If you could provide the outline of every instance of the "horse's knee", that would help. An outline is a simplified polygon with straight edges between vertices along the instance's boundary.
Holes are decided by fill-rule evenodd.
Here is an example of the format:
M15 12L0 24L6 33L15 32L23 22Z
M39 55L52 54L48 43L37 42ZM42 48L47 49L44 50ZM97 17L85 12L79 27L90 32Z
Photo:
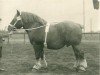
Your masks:
M43 58L44 51L43 50L43 45L42 44L40 45L34 44L33 46L35 53L35 55L36 59Z
M44 57L43 58L44 52L43 50L38 50L40 51L35 51L35 56L37 61L40 57L42 60Z

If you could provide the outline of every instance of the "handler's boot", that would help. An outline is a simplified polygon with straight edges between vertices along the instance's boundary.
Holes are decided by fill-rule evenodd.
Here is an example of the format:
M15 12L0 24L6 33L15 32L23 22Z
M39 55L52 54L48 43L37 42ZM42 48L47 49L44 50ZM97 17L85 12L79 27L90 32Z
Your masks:
M0 57L0 71L4 71L6 70L2 68L2 64L1 59Z

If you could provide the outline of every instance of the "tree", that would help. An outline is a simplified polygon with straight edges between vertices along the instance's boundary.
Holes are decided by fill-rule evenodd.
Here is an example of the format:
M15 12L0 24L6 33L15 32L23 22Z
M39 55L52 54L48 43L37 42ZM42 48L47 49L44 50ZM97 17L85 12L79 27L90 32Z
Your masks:
M97 0L93 0L93 3L94 9L99 9L99 1Z
M2 20L0 17L0 22Z

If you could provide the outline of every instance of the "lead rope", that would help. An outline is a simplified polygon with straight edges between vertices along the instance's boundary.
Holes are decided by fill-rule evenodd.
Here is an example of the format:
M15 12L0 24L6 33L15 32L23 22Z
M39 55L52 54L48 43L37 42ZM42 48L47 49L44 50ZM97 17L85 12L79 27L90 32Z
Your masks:
M48 23L46 24L45 33L45 38L44 45L47 49L47 35L49 31L50 23Z

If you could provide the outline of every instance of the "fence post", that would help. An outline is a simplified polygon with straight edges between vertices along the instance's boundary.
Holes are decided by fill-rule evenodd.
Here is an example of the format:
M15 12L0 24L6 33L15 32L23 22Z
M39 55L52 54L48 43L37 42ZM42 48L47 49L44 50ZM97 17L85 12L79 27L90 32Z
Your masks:
M10 34L8 37L8 42L6 43L10 44L9 43Z
M99 34L99 42L100 40L100 32Z
M24 45L25 43L25 31L24 33Z

